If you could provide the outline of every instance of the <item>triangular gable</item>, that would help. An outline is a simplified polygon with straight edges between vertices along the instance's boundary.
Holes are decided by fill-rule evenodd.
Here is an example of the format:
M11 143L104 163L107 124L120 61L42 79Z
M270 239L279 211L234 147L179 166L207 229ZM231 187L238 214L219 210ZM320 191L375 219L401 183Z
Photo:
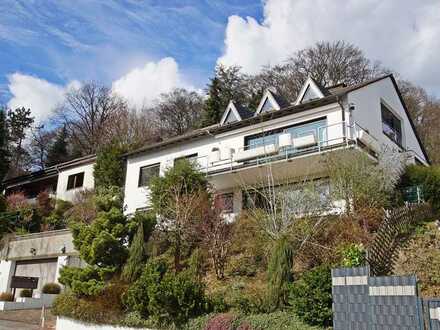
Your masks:
M233 101L230 101L225 111L222 116L220 123L220 125L229 124L237 121L241 121L242 118L241 117Z
M317 99L324 97L324 93L321 90L316 82L310 77L309 77L304 84L301 89L298 96L296 101L295 104L296 105L307 102L312 100Z
M280 110L281 108L276 99L270 90L266 90L259 104L255 113L255 115L275 110Z

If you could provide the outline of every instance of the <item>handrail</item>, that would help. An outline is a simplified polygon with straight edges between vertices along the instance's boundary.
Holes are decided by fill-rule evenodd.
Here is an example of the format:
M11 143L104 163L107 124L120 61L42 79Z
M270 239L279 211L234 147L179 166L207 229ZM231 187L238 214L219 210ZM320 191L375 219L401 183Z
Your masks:
M320 126L315 129L309 130L315 133L317 130L317 142L314 146L297 149L293 146L279 147L279 142L278 137L271 136L267 140L268 144L264 144L264 136L262 141L256 145L251 149L247 146L243 146L236 148L230 148L235 151L230 157L213 162L210 162L210 154L199 156L193 159L199 164L200 170L206 173L225 170L231 170L237 166L242 166L246 164L253 165L258 165L273 160L273 161L292 158L300 154L316 152L320 152L338 144L346 144L347 146L352 142L356 142L359 136L358 132L363 131L376 141L379 141L365 129L356 123L351 124L341 121L330 125ZM263 146L265 152L260 156L256 156L251 159L242 161L236 161L233 156L241 152L255 149ZM276 153L267 153L265 149L275 144ZM336 127L334 131L330 129ZM220 148L217 152L221 153ZM324 135L324 139L320 138ZM324 134L321 132L325 130Z

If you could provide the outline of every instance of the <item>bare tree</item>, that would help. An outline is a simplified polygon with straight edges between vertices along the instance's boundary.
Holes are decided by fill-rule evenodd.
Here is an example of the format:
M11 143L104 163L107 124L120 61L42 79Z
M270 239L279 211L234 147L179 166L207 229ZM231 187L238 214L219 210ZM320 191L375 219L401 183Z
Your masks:
M56 134L54 131L48 131L44 129L44 125L32 128L31 133L31 138L29 144L29 152L32 158L32 165L39 169L44 169L47 162L47 158L49 149Z
M117 119L110 122L106 131L105 136L105 141L111 141L118 144L126 150L132 150L140 147L150 142L157 142L160 138L154 116L150 109L144 109L138 110L126 108L120 110L116 115Z
M404 167L404 159L402 154L394 151L384 146L378 156L377 162L367 155L356 150L346 150L329 153L324 160L325 166L329 175L330 182L332 189L332 199L335 201L344 201L344 206L346 213L353 216L358 215L362 217L370 210L380 210L388 206L391 201L390 198L393 190L397 184Z
M400 80L399 83L399 87L411 117L422 140L432 162L437 164L440 163L440 132L438 128L440 125L440 100L430 95L421 87L415 85L408 81Z
M270 165L263 172L256 184L252 185L242 184L242 188L245 193L248 214L252 217L263 231L273 240L277 240L289 233L295 223L303 219L319 219L318 222L322 221L322 215L325 215L332 207L331 199L328 196L327 186L322 182L314 181L307 177L297 178L294 182L293 178L280 181L275 180L274 174ZM304 245L307 238L303 237L301 241L300 245Z
M224 279L224 272L230 249L232 243L233 233L233 224L227 221L223 215L223 210L225 209L224 200L219 196L216 197L213 206L210 199L205 199L205 201L203 216L200 223L200 232L202 239L202 244L208 251L217 279Z
M111 89L93 82L83 84L80 88L70 90L66 95L66 100L62 106L57 111L58 117L68 130L70 138L75 150L84 155L94 153L98 148L106 139L106 132L110 124L117 120L124 120L117 116L119 112L124 110L128 107L126 103L122 98L112 93Z
M197 127L200 123L202 117L203 101L202 97L195 92L191 92L184 89L179 88L167 93L161 95L156 106L152 109L156 117L156 121L162 137L181 135Z
M362 82L390 71L383 68L379 62L373 62L365 57L364 53L357 47L352 44L341 41L331 42L325 41L317 43L313 46L299 51L295 53L283 64L272 67L267 67L259 74L252 78L253 87L257 90L266 88L272 86L277 88L278 92L292 102L296 99L300 89L308 76L312 77L319 83L324 86L329 86L344 83L348 85L355 84Z

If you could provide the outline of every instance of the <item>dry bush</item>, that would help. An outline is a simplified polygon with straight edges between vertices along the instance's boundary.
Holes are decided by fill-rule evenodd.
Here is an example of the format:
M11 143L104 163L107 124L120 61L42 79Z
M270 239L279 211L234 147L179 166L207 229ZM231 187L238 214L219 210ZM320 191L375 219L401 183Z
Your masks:
M220 314L216 315L209 320L204 328L204 330L233 330L233 324L237 317L236 315L229 313L223 313L225 314Z
M14 297L13 297L12 293L8 292L4 292L0 293L0 301L5 301L9 302L14 301Z
M436 224L430 223L422 227L418 228L418 231L406 247L401 250L395 267L393 273L397 275L401 275L416 274L421 292L423 297L436 297L440 296L440 232Z
M322 228L316 231L316 233L304 246L298 253L295 258L294 267L295 273L305 271L322 264L331 264L340 261L340 256L338 253L339 247L348 243L361 243L367 246L372 239L373 235L366 231L358 221L354 221L352 217L348 216L335 216L321 224Z

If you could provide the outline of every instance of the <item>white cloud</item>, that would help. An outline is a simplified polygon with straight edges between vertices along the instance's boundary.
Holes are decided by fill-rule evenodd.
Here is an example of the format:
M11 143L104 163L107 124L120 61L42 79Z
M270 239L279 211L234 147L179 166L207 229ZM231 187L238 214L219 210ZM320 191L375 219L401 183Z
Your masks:
M218 59L218 63L240 65L247 73L256 73L263 65L280 63L294 52L322 40L344 40L353 43L363 49L368 57L374 60L379 60L386 66L399 72L405 77L432 89L440 87L440 68L437 57L440 52L440 8L438 0L415 1L409 0L382 1L378 0L349 0L344 2L321 0L267 0L264 4L264 18L262 22L258 22L252 17L243 18L236 16L229 17L226 33L224 54Z
M112 88L114 92L124 97L133 105L138 107L147 106L151 106L160 94L168 92L177 87L184 87L192 89L192 87L184 83L179 72L178 65L174 59L170 57L166 57L157 62L148 62L142 67L138 67L133 69L119 79L113 82Z
M65 86L61 86L33 76L19 73L15 73L8 76L9 85L7 85L12 96L8 103L8 107L12 109L20 107L30 108L37 123L40 123L49 118L50 116L58 105L63 102L66 90L71 87L78 86L78 82L74 81Z
M117 80L113 82L112 87L114 92L124 97L134 106L151 106L161 93L166 93L177 87L185 87L192 90L195 89L190 85L185 83L180 74L178 66L176 62L173 58L164 58L157 62L148 62L143 66L138 68L134 68ZM8 106L13 109L20 107L30 108L37 123L45 122L51 116L56 107L64 101L66 91L72 88L78 88L81 84L77 81L72 81L64 86L51 83L46 80L36 77L20 73L15 73L8 76L8 88L13 97L8 101Z

